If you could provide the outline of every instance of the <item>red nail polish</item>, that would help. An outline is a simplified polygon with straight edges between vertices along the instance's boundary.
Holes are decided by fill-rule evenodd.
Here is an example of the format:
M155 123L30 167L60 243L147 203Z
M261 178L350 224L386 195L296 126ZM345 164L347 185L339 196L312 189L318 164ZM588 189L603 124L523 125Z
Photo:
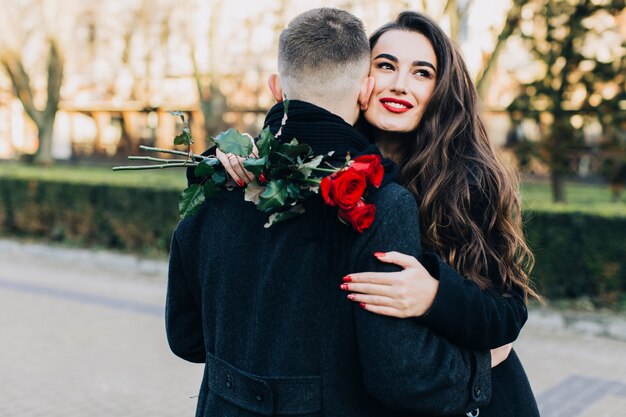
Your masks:
M375 252L374 255L376 257L384 257L385 255L385 253L383 252Z
M359 303L360 307L364 309L366 309L366 304L362 303Z
M348 290L349 288L348 289L348 284L344 284L346 283L342 284L341 283L340 288L343 290Z
M348 299L353 300L355 299L355 295L353 294L348 294L347 297Z
M342 282L350 282L352 281L352 277L350 276L344 276L342 280L344 281Z
M241 180L237 180L237 184L241 187L245 186L244 185L244 182Z

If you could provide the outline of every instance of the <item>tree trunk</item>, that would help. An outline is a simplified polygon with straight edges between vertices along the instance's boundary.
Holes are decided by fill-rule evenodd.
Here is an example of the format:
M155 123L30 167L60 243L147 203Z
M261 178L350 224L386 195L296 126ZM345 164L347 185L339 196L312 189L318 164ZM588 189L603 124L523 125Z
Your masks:
M53 133L54 115L51 120L45 121L43 125L38 127L39 144L38 149L34 157L33 162L40 165L49 165L53 164L54 160L52 154L52 143Z
M569 145L573 132L566 115L559 111L553 113L554 115L554 122L549 139L548 146L552 187L553 197L553 201L562 203L566 202L566 198L564 190L564 183L565 177L569 171L569 157L570 149Z
M553 202L558 203L565 203L566 199L564 187L564 175L558 172L554 171L551 174L551 185L553 200Z

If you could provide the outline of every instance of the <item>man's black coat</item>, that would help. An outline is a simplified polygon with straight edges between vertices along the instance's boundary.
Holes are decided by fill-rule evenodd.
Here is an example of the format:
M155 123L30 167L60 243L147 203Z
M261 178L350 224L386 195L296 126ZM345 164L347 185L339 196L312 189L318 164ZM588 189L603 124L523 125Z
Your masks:
M336 209L325 206L319 197L308 200L305 215L266 229L267 216L245 201L241 190L225 191L205 203L197 215L180 222L172 238L166 312L167 335L172 351L188 361L206 363L196 416L273 416L290 415L348 417L461 414L487 403L491 390L489 351L478 352L459 349L414 320L403 320L372 314L349 301L339 287L346 273L364 271L394 271L397 267L376 261L373 252L396 250L416 257L420 255L417 206L411 194L397 184L389 183L369 195L368 202L377 206L376 222L361 235L336 220ZM307 103L292 101L282 137L288 140L294 137L309 144L317 154L336 149L339 157L349 151L354 155L368 146L367 141L338 117ZM268 122L275 132L279 126L282 113L280 104L269 113Z

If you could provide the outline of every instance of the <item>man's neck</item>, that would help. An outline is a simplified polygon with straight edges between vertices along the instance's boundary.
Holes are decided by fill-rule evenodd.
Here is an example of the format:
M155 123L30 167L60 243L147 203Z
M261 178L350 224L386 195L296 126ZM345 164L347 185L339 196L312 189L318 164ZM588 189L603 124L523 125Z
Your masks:
M353 103L349 103L345 100L334 100L331 98L307 97L292 97L292 99L310 103L326 110L329 112L334 114L341 118L347 123L353 126L357 119L359 110L356 101Z

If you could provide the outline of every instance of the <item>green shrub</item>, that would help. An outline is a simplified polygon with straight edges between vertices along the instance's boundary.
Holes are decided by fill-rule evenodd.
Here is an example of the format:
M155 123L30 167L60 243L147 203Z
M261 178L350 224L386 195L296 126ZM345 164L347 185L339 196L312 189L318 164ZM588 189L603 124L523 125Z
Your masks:
M0 234L22 236L36 237L52 241L59 241L94 247L103 247L145 253L167 253L170 236L178 220L177 204L179 192L172 190L147 189L121 186L95 185L26 179L13 179L0 176Z
M527 211L525 215L525 230L529 244L536 258L536 265L531 277L543 296L549 298L575 298L586 296L604 303L617 303L626 291L626 216L612 216L600 213L593 214L561 209L559 210Z

